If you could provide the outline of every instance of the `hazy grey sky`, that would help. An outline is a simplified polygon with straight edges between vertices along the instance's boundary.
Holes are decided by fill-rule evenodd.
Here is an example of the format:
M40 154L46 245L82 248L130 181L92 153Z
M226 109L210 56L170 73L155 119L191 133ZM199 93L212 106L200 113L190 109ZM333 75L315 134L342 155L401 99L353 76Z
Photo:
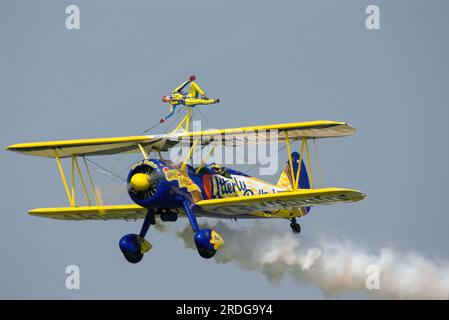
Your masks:
M376 253L379 248L388 245L403 251L416 250L430 258L449 259L446 203L449 186L449 155L447 145L449 113L449 25L447 1L237 1L232 4L221 1L4 1L0 3L0 66L1 146L28 141L116 136L138 134L161 118L168 109L159 99L193 72L210 97L222 98L221 104L202 111L216 128L325 119L349 122L360 130L354 137L320 142L319 147L325 185L360 189L368 195L364 201L351 205L317 207L301 221L303 236L312 238L326 235L340 239L350 239ZM66 198L54 161L2 151L1 170L2 219L0 225L0 298L325 298L315 285L297 286L288 275L279 285L269 284L261 273L241 270L233 264L218 264L202 259L171 234L150 231L148 238L154 247L139 265L129 265L119 252L118 241L125 233L139 232L141 222L63 222L35 218L25 214L29 208L66 205ZM65 267L76 263L81 269L81 290L68 292L65 287ZM381 30L372 31L365 29L365 8L371 4L379 5L381 12ZM65 7L76 3L81 11L81 30L69 31L65 28ZM121 172L135 157L119 157L97 160ZM291 232L287 221L264 221L282 232ZM106 178L96 175L108 191L114 188ZM178 229L184 227L185 220L178 220ZM251 227L251 222L241 222L243 228ZM166 130L167 124L156 131L160 134ZM266 178L273 183L276 176Z

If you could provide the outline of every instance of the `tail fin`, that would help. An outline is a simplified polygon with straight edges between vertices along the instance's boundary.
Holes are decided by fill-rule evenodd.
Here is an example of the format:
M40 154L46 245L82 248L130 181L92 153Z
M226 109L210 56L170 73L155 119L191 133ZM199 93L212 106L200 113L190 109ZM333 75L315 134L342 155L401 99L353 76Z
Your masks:
M281 174L277 184L278 187L286 189L291 189L293 185L293 181L292 174L290 168L289 162L288 160ZM308 175L303 159L301 162L301 169L299 178L297 184L298 189L310 189L310 184ZM296 179L297 172L299 167L299 160L300 156L296 151L291 154L293 166L293 176ZM300 216L307 214L310 211L311 207L298 208L300 211Z
M277 186L279 187L288 189L293 187L293 180L292 175L290 167L288 160L283 170L278 181ZM297 187L300 189L310 189L310 184L308 174L303 160L301 163L301 169L299 178L297 182ZM299 160L300 156L296 151L291 154L293 165L293 176L296 179L297 172L299 167Z

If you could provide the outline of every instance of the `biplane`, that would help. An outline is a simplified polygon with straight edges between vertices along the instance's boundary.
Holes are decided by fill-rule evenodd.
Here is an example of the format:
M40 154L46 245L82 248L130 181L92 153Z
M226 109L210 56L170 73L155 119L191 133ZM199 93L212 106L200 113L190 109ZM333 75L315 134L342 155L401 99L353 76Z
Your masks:
M225 241L216 230L198 227L197 217L236 219L266 219L279 218L288 220L293 233L299 233L301 229L296 219L307 215L313 206L353 202L363 199L366 195L356 190L344 188L315 188L311 173L311 162L308 141L312 139L343 137L355 133L356 129L347 123L332 121L316 121L246 127L216 130L192 131L190 127L192 112L190 106L185 116L173 132L161 134L106 138L23 143L8 146L7 150L30 155L55 159L69 203L67 207L39 208L28 211L31 216L64 220L118 220L143 219L140 234L125 234L119 241L119 247L128 262L137 264L152 246L145 238L150 226L155 224L157 218L164 222L175 221L180 217L187 217L193 231L192 235L198 251L203 258L212 258ZM235 146L239 145L269 143L275 140L287 147L288 159L276 185L224 166L217 170L203 161L198 167L188 163L195 149L213 145ZM128 193L134 204L106 205L99 199L86 158L96 156L114 155L124 153L140 153L143 158L132 166L126 180ZM163 152L185 143L189 151L185 157L176 163L164 158ZM80 181L87 205L78 205L75 193L75 179ZM63 158L71 161L71 186L69 186L61 163ZM295 141L301 144L300 150L292 152L292 145ZM266 134L275 131L276 135ZM153 153L155 158L148 157Z

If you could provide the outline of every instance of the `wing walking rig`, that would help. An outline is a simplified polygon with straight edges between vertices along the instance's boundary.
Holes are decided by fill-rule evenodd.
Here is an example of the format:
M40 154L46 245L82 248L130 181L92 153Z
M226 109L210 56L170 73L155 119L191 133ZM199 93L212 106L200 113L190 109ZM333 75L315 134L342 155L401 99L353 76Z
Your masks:
M30 209L29 214L39 217L63 220L115 220L144 219L140 234L127 234L120 239L119 246L127 261L137 263L152 246L145 238L150 226L156 223L156 217L163 221L176 221L178 217L187 217L192 227L194 240L200 255L205 258L211 258L224 243L223 239L216 230L198 227L197 217L206 217L236 219L259 219L280 218L289 220L293 233L299 233L301 229L296 219L308 214L312 206L354 202L361 200L366 196L361 191L344 188L315 188L312 176L309 144L310 140L348 136L356 132L355 128L346 123L326 120L201 131L189 131L193 106L187 106L187 114L173 132L164 134L106 138L20 143L9 146L7 150L30 155L55 159L70 206ZM261 180L230 168L222 168L218 171L205 164L206 158L198 167L188 164L195 149L219 145L230 146L269 143L275 140L285 145L288 152L288 160L276 185ZM97 194L92 175L86 161L87 157L119 154L140 152L143 158L132 167L127 178L128 193L134 204L114 205L104 205ZM174 147L187 145L189 151L186 157L177 164L165 158L162 153ZM87 205L79 206L76 201L75 186L76 175L79 179ZM70 187L61 164L63 158L71 161L71 184ZM301 145L299 152L292 152L292 144L298 140ZM154 151L158 154L158 158L149 158L149 153ZM268 134L274 131L278 134Z

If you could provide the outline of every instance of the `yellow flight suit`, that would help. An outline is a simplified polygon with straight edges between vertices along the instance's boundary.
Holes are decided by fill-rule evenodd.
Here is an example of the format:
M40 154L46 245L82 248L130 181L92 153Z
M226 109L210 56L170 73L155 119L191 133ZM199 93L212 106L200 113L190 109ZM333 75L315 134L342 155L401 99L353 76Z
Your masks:
M195 81L187 80L179 86L175 88L170 96L170 105L169 114L161 120L164 121L168 119L168 118L172 116L177 106L182 104L191 107L198 105L206 105L213 104L219 101L215 99L210 99L205 96L205 92L199 87ZM190 83L190 88L188 93L186 95L182 90ZM201 96L201 98L198 97Z

